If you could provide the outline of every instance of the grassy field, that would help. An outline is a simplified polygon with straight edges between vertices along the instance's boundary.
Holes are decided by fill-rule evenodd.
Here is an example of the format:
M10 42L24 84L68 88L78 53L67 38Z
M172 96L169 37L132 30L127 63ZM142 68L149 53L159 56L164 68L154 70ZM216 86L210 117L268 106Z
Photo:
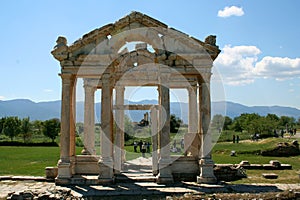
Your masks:
M284 138L269 138L264 140L256 141L242 141L241 143L235 144L229 142L217 143L213 150L213 159L215 163L222 164L228 164L226 163L237 164L243 160L247 160L252 164L268 164L270 160L277 160L284 164L291 164L293 168L292 170L247 170L248 178L233 182L236 183L296 183L300 183L300 179L298 174L300 174L300 156L288 157L271 157L256 155L257 152L261 150L271 149L276 146L278 142L290 142L294 139ZM275 173L279 175L279 179L264 179L262 176L263 173ZM236 153L236 156L230 156L230 153L233 149Z
M260 150L269 149L275 146L279 142L291 142L293 139L276 139L273 138L261 140L256 142L248 140L249 141L242 141L238 144L234 144L230 142L217 143L213 149L213 159L215 163L222 164L230 163L235 164L239 163L243 160L247 160L252 164L267 164L271 160L278 160L282 163L287 164L291 164L294 168L291 170L279 170L275 171L259 170L247 170L248 178L233 182L236 183L299 183L300 165L300 156L292 157L267 157L256 155L257 151ZM8 147L0 146L0 175L23 175L44 176L45 171L43 170L48 166L55 166L59 158L59 147ZM127 161L141 156L141 153L133 153L133 146L125 146ZM278 174L280 178L273 180L262 179L262 173L270 173L272 172ZM232 150L236 151L236 156L229 156ZM76 148L77 154L80 154L82 148ZM146 154L146 158L152 155Z

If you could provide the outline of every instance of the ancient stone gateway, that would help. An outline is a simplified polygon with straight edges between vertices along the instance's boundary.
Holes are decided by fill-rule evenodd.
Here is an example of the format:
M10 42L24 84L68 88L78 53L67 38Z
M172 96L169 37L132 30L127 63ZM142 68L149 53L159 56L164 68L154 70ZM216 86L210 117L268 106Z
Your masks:
M125 161L124 150L124 110L129 109L150 110L153 150L153 172L156 176L158 183L169 183L174 181L175 177L187 175L192 176L200 183L215 183L216 179L213 172L213 162L211 158L211 134L209 130L210 118L210 79L213 62L220 52L216 42L216 36L208 36L203 42L172 28L161 22L139 12L132 13L112 24L105 25L86 34L69 46L65 37L58 37L57 44L51 54L60 62L62 85L61 128L60 147L60 158L58 162L58 175L56 179L57 184L93 183L94 184L113 183L115 175L122 172L122 165ZM170 155L170 91L174 88L188 89L189 109L188 131L185 135L185 156L175 157ZM84 125L84 149L81 155L75 155L75 140L76 82L78 78L84 79L85 102ZM124 105L124 90L127 86L137 86L142 87L153 86L158 88L158 105ZM101 120L100 155L96 155L94 136L94 98L96 89L101 89ZM128 50L126 43L135 43L135 48ZM82 175L94 175L95 179L84 179ZM113 127L114 122L118 125L115 131Z

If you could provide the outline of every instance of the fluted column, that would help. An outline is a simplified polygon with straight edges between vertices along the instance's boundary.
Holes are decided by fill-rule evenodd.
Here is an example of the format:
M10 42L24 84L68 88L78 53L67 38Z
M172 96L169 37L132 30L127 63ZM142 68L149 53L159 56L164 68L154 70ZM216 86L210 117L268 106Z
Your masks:
M73 75L69 74L61 74L62 82L62 90L61 113L61 125L60 148L60 159L58 162L58 175L57 180L61 183L65 182L62 180L71 178L72 174L72 168L71 164L70 157L73 151L71 149L71 133L73 129L71 124L71 122L72 124L74 119L72 119L73 115L73 96L74 90L75 78Z
M95 113L94 108L95 100L95 96L96 87L89 84L88 80L86 79L85 78L84 83L85 98L84 107L84 149L82 150L82 154L85 155L94 155L96 154L95 147Z
M78 79L74 78L73 83L73 88L71 91L71 99L70 103L71 108L70 117L70 152L71 170L72 174L75 174L75 167L76 145L76 141L75 143L76 137L76 86L77 80Z
M161 106L165 111L164 113L162 109L160 109L160 121L164 120L165 118L165 124L164 124L160 133L160 141L159 139L160 147L160 151L159 168L159 172L157 180L158 183L168 183L173 182L173 178L171 168L170 147L170 92L168 87L164 85L159 85L159 98L160 96L159 102Z
M202 88L201 89L202 96L201 97L201 105L199 105L201 108L201 117L202 125L201 144L202 142L201 149L201 159L199 163L200 167L200 176L196 178L198 183L215 183L217 180L214 174L213 169L214 163L211 157L212 143L212 139L211 132L209 129L210 122L211 118L211 110L210 89L210 84L206 82L201 84Z
M158 116L157 118L158 112L156 107L152 107L150 112L151 126L152 144L152 169L153 175L157 175L158 173Z
M122 165L125 161L124 141L124 110L122 109L120 110L115 110L116 131L115 139L114 154L114 164L115 172L118 173L122 170ZM116 105L124 105L124 90L125 90L124 86L117 86L115 87L116 97Z
M113 182L114 177L113 170L113 125L112 102L112 92L113 90L112 85L109 74L103 74L102 77L102 94L101 99L102 97L101 106L101 128L102 128L100 140L100 148L101 154L100 158L99 163L100 170L98 180L99 178L100 182L109 183Z
M190 154L194 157L199 158L200 139L198 133L198 121L197 102L197 85L193 85L188 88L188 97L189 102L188 103L189 107L188 124L188 134L185 135L185 152L191 153Z

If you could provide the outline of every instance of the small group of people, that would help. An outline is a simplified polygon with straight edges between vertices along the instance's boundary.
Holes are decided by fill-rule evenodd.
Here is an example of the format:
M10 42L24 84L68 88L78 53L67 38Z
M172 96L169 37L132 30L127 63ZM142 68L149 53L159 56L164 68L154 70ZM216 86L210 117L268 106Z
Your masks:
M235 143L239 143L240 137L239 139L239 135L233 135L232 142Z
M134 144L134 152L137 152L137 148L139 145L139 150L142 154L143 157L145 157L145 153L150 153L150 144L151 146L150 142L148 142L140 140L139 142L134 141L133 146Z
M290 135L291 136L292 136L296 135L297 131L296 127L295 129L289 129L288 131Z
M177 142L174 138L173 144L170 150L171 152L176 153L181 152L184 148L184 139L182 138L180 142L180 147L181 148L177 147Z
M290 135L291 136L296 135L297 131L297 129L295 128L293 129L288 129L287 131ZM280 135L283 139L285 133L287 132L283 129L281 129L280 131ZM274 137L279 137L279 135L276 130L275 128L274 133Z

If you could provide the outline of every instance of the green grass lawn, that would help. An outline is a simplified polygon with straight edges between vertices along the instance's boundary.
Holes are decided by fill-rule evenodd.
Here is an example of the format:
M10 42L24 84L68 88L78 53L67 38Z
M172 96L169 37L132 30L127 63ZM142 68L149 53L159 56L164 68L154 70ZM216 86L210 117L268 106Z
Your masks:
M59 147L20 147L0 146L0 175L16 175L45 176L45 167L50 166L56 166L57 162L59 159ZM78 154L81 150L81 148L76 148Z
M218 164L225 164L229 163L234 164L238 164L243 160L247 160L252 164L267 164L271 160L278 160L282 163L287 164L291 164L293 168L292 170L279 170L275 171L263 170L247 170L248 178L233 182L234 183L299 183L300 165L300 156L290 157L266 157L254 154L259 150L269 149L275 146L279 142L291 142L292 139L269 138L255 142L251 141L242 141L238 144L234 144L230 142L217 143L213 149L213 160ZM57 162L59 159L59 147L14 147L0 146L0 175L20 175L45 176L45 167L50 166L56 166ZM141 153L133 153L133 146L125 146L127 160L131 160L141 156ZM279 179L269 180L262 178L262 173L270 173L272 172L279 175ZM236 156L229 156L232 150L236 151ZM76 153L80 154L82 148L76 148ZM146 154L146 157L150 157L150 154ZM101 149L98 146L97 149Z
M59 158L59 147L18 147L0 146L0 175L24 175L43 176L45 173L45 167L50 166L55 166Z
M271 157L256 155L257 150L261 150L272 149L279 142L287 142L291 143L292 139L284 138L270 138L262 140L256 142L252 141L244 141L238 144L234 144L229 142L219 143L216 144L213 150L213 159L215 163L220 164L239 164L242 160L246 160L250 162L250 164L268 164L270 160L277 160L284 164L291 164L293 168L292 170L246 170L248 178L233 182L234 183L300 183L299 175L300 173L300 156L288 157ZM264 179L262 176L263 173L275 173L279 175L279 179ZM230 156L230 152L233 150L236 151L236 156Z

